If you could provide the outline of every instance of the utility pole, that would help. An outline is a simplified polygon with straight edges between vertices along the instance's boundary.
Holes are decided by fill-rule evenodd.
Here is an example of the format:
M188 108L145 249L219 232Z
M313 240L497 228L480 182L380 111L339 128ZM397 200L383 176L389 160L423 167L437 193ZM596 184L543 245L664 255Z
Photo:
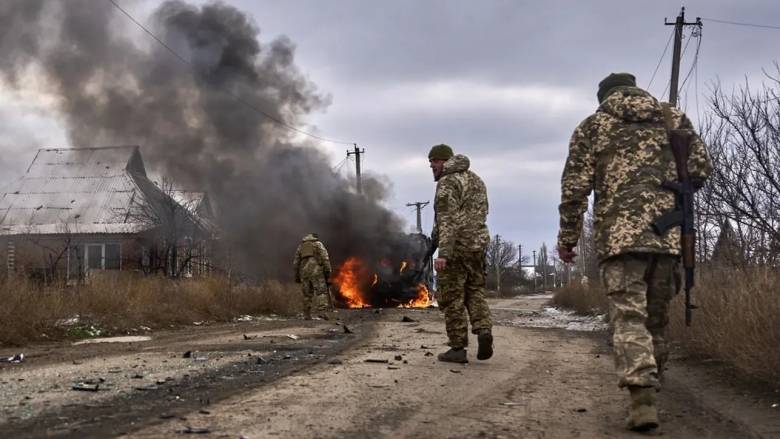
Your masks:
M673 106L677 106L678 96L678 88L682 38L684 26L698 26L700 30L703 25L700 17L697 17L695 22L685 23L685 9L683 6L680 13L674 22L667 22L665 17L665 25L671 25L675 26L674 44L673 48L672 69L670 82L669 101Z
M534 291L536 291L537 287L537 269L536 254L536 250L532 250L533 256L533 267L534 287Z
M347 150L347 158L352 155L355 155L356 159L355 163L356 165L356 187L358 194L362 194L361 168L360 163L360 158L361 154L365 154L365 149L361 150L358 148L357 144L353 144L355 149L352 151Z
M500 276L500 268L501 246L501 237L497 233L495 237L496 241L496 256L495 260L496 284L496 289L499 295L501 295Z
M421 210L431 202L427 201L425 202L419 202L407 203L406 206L411 207L416 207L416 228L418 233L422 234L422 229Z
M522 244L518 244L518 268L521 272L523 267L522 262Z

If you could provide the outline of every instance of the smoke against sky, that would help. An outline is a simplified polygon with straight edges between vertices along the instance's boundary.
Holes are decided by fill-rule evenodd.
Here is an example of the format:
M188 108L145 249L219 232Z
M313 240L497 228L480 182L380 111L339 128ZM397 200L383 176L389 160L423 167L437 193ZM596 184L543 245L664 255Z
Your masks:
M367 198L352 193L349 182L334 173L327 157L312 145L293 144L293 132L275 121L298 127L310 112L327 107L328 99L295 66L295 45L285 36L261 43L257 25L246 14L227 4L213 3L197 6L176 0L161 3L151 15L154 31L191 65L179 64L162 45L137 46L121 31L124 18L109 2L78 1L67 2L30 1L3 3L2 24L14 38L3 35L0 73L11 88L31 87L28 75L34 75L37 92L54 97L54 107L64 123L69 143L78 147L129 144L139 144L148 166L169 177L184 189L208 191L217 209L225 243L230 246L231 260L241 270L256 275L291 277L291 259L298 242L306 233L317 232L328 243L336 260L381 249L401 227L399 220L378 204L384 192L381 182L367 178Z
M399 0L380 4L358 0L332 0L323 8L320 1L231 0L224 2L245 12L261 31L259 40L267 46L284 34L295 43L294 63L300 76L319 87L312 92L324 102L287 121L329 137L353 141L366 148L363 169L393 184L382 204L413 225L415 213L405 206L407 202L432 200L434 187L425 155L431 144L446 142L471 158L472 166L487 182L491 204L490 230L523 245L526 253L546 242L550 247L556 236L560 178L569 138L576 124L596 108L596 84L611 71L633 71L642 87L648 85L672 30L663 19L673 20L680 10L680 2L628 2L616 0L542 2L443 0ZM708 18L773 25L774 17L780 17L780 3L763 0L690 0L685 3L688 21L703 17L703 39L697 72L688 83L681 103L696 123L698 113L706 113L709 84L718 79L725 90L749 80L757 85L777 58L775 41L780 31L722 24ZM24 171L37 148L73 144L62 135L63 122L49 94L34 93L41 86L28 75L22 77L23 89L0 86L0 125L8 128L0 138L0 185ZM36 5L34 1L0 1L0 51L10 44L32 45L31 35L57 36L56 28L31 26L24 21L8 26L6 9L15 4ZM125 18L113 15L110 21L117 38L130 42L142 53L164 50ZM116 0L130 13L162 35L157 1ZM649 90L660 99L669 77L670 67L668 51ZM319 143L315 146L334 167L344 158L345 146ZM136 143L142 145L148 162L153 165L144 129L128 138L110 139L111 143ZM192 79L176 60L157 66L175 72L179 81ZM683 56L682 75L688 74L694 52L694 43ZM430 206L423 211L424 228L429 231L433 217ZM176 50L190 58L189 46L176 39ZM119 52L113 62L120 62L132 52ZM349 162L341 168L341 176L353 172ZM184 119L187 124L199 121L189 114ZM168 128L181 130L177 120ZM5 58L0 64L19 63ZM185 38L166 33L165 38ZM300 145L301 137L288 142ZM204 48L203 62L210 60Z

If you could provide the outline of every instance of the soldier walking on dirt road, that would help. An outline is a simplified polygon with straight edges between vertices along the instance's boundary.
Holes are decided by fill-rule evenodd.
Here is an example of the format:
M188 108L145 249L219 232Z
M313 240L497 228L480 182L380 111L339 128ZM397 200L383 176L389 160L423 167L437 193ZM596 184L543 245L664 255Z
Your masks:
M470 161L465 155L455 155L449 145L441 144L432 147L429 154L429 162L437 185L434 205L435 221L432 233L433 246L439 250L434 266L438 273L438 303L445 316L446 329L451 349L439 355L438 360L446 362L467 363L468 327L467 310L473 333L477 335L478 343L477 360L488 360L493 354L492 324L489 310L485 297L485 277L486 249L490 238L486 223L488 204L486 188L480 177L469 169Z
M313 305L319 311L329 310L331 306L328 283L331 275L331 267L327 250L316 234L312 233L304 237L295 254L294 261L295 282L302 284L304 318L310 320Z
M705 144L693 130L690 120L678 109L657 100L644 90L637 87L634 76L627 73L613 73L600 82L597 96L601 106L577 127L570 141L569 152L562 177L558 250L561 260L571 263L576 255L573 250L580 236L583 214L588 206L588 196L594 190L594 234L602 279L609 301L615 360L620 387L627 387L630 393L628 428L635 430L648 430L659 426L654 394L660 387L659 378L668 357L665 335L670 300L676 293L679 283L680 228L672 228L662 235L656 234L651 225L654 220L675 208L675 194L661 186L664 181L675 181L677 177L668 131L672 129L690 130L688 172L696 187L701 187L713 168Z

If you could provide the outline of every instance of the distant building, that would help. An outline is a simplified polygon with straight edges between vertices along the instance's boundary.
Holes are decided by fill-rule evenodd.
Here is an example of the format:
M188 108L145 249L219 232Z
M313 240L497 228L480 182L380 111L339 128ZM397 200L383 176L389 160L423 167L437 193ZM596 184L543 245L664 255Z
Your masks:
M216 234L210 202L204 193L177 191L159 186L148 179L138 146L113 147L58 149L40 149L25 174L15 182L0 190L0 268L0 275L15 276L21 274L46 280L57 279L75 280L105 270L160 272L174 276L199 274L209 270L209 253Z

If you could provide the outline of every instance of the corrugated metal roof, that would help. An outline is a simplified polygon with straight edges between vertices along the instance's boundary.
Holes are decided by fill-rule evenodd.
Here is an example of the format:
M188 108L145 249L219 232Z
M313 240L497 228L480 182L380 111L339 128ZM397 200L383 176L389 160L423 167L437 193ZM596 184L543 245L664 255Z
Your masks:
M75 233L133 233L153 226L147 222L139 220L142 215L135 214L141 201L165 198L165 194L147 179L138 146L71 149L41 149L22 178L6 187L0 195L0 235L22 234Z

